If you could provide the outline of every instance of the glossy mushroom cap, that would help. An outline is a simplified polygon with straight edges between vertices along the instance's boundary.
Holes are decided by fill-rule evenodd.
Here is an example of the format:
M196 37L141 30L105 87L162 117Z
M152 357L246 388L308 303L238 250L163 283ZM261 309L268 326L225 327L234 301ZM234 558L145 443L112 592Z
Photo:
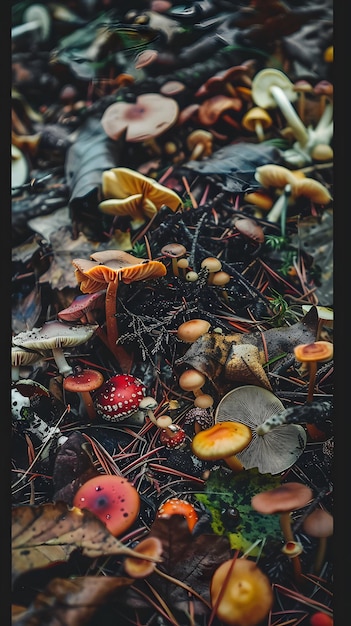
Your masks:
M73 505L81 509L85 508L89 510L105 523L109 532L115 536L119 536L124 532L134 523L138 516L140 508L140 498L138 492L132 484L124 477L115 475L101 475L88 480L79 488L74 497L73 501Z
M212 427L199 431L194 437L191 444L192 452L199 458L203 460L219 460L236 454L245 448L250 442L252 438L252 433L249 427L233 421L228 421L215 424Z
M234 564L232 559L223 562L215 571L211 580L210 587L211 603L217 616L221 621L230 626L255 626L261 623L267 616L273 605L273 591L269 579L254 562L245 558L236 558Z
M132 578L143 578L151 574L154 570L156 566L156 563L148 560L130 557L126 557L123 564L125 572ZM134 549L135 552L141 555L145 555L157 559L161 556L163 549L162 541L155 537L148 537L140 542Z
M117 374L104 383L99 389L95 398L95 407L98 414L104 419L113 422L117 422L122 421L139 410L139 403L145 395L146 388L142 382L133 376L126 374Z
M104 377L101 372L97 370L89 369L85 369L79 372L74 373L66 377L63 382L63 386L67 391L76 392L90 392L94 391L100 387L104 382Z
M195 369L190 369L185 371L180 375L179 380L179 386L185 391L192 391L194 392L198 390L205 384L206 380L206 376L199 371Z
M157 518L167 518L172 515L177 514L182 515L186 518L189 530L192 531L194 527L198 520L198 516L194 507L191 503L185 500L173 497L167 500L160 506L157 512Z

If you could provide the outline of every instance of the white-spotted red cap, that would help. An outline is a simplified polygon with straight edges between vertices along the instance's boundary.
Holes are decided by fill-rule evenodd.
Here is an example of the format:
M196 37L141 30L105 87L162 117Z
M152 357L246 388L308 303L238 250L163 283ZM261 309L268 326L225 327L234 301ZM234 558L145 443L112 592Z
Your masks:
M95 407L98 414L105 419L114 422L121 421L138 411L140 402L145 396L146 388L140 380L131 375L125 374L117 374L109 379L99 390L95 398Z

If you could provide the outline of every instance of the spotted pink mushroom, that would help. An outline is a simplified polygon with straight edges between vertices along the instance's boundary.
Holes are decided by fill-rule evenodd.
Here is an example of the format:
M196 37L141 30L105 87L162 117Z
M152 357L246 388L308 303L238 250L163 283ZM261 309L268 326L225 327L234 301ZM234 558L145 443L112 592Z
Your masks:
M134 522L138 516L140 508L140 498L137 490L125 477L121 476L106 474L92 478L87 481L79 488L74 497L73 501L73 505L81 509L86 509L90 511L97 517L106 524L107 528L112 535L118 536L125 532Z

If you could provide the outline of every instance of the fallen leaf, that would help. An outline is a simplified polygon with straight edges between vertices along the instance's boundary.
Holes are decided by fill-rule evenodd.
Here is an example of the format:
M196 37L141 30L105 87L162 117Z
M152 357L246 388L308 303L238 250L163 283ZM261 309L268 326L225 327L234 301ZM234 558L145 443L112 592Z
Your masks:
M156 571L146 579L163 599L171 610L188 611L189 603L189 592L181 586L163 577L162 573L173 578L195 591L205 602L205 603L192 594L195 614L200 615L207 611L206 602L210 602L209 591L209 584L213 573L219 563L231 557L228 537L205 533L195 537L189 530L187 522L181 515L173 515L169 518L157 518L152 525L148 537L157 537L163 544L162 564L158 565ZM135 608L149 606L132 590L127 590L127 603Z
M120 588L130 585L134 580L124 577L87 576L70 579L54 578L42 592L38 594L27 610L13 615L12 624L18 626L56 626L61 623L67 626L82 626L88 623L100 606L104 605L112 594Z
M74 550L81 549L83 555L92 558L109 555L123 554L140 558L138 553L124 545L120 541L110 534L105 525L88 510L82 510L75 507L70 508L64 502L58 502L54 504L48 503L37 505L26 505L13 507L12 512L12 574L14 579L23 573L31 569L45 567L50 564L66 561Z

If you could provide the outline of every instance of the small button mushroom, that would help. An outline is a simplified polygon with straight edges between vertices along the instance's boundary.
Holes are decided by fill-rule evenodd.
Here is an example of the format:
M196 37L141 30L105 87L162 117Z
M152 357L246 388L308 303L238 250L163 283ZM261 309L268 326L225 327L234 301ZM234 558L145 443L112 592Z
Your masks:
M177 261L185 255L187 251L185 246L179 243L174 242L166 245L161 248L161 253L165 256L171 259L173 274L179 278L179 269Z
M111 535L118 536L125 532L134 523L138 516L140 509L140 498L138 492L134 486L123 476L111 475L106 474L92 478L85 482L74 495L73 506L91 511L97 517L104 522Z
M186 140L187 147L190 152L189 160L197 160L211 155L213 150L213 136L210 132L203 129L196 129L190 133Z
M214 275L214 273L220 271L222 267L222 264L220 260L216 257L206 257L201 263L201 269L207 270L208 274L208 284L211 286Z
M179 339L187 343L192 343L201 336L209 331L211 324L206 320L199 318L196 318L185 321L178 327L176 334Z
M185 444L186 440L186 433L183 428L176 424L173 423L164 428L161 428L160 435L160 442L166 447L170 449L178 449L182 448Z
M273 122L271 117L266 110L260 107L251 107L243 117L241 121L242 125L247 131L251 132L255 132L257 137L258 141L261 142L265 140L265 135L264 131L269 128L270 128Z
M308 81L304 79L296 80L293 85L293 89L298 95L297 108L298 114L303 123L305 123L306 99L306 93L313 93L313 87Z
M180 375L178 383L181 389L185 391L189 391L193 392L195 396L199 395L202 393L201 389L206 381L206 376L199 371L195 369L186 370Z
M309 514L303 521L302 526L304 532L312 537L318 538L318 544L314 560L313 568L314 572L317 576L320 575L321 569L323 565L326 554L327 542L328 537L332 536L334 531L334 518L329 512L321 508L317 508Z

